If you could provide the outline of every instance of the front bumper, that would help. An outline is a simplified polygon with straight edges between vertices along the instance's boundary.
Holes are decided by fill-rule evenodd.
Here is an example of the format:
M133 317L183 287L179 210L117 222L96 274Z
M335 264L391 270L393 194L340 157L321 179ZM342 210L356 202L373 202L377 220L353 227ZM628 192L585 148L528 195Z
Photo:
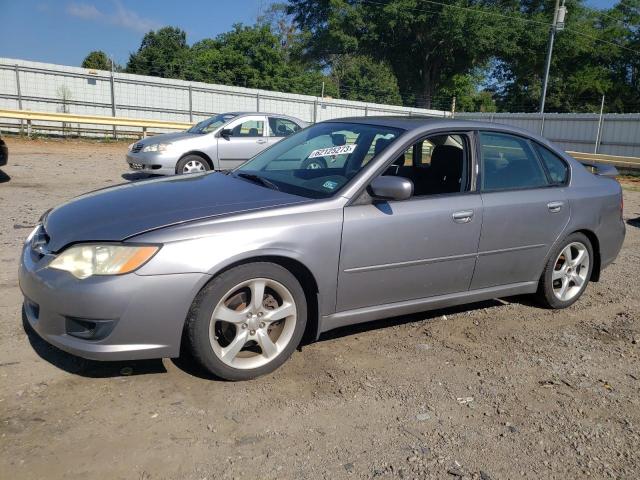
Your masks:
M80 281L66 272L45 268L52 259L47 256L38 258L27 245L23 250L19 273L20 287L25 297L24 311L31 327L47 342L67 352L85 358L99 360L126 360L171 357L178 357L185 318L196 294L209 278L206 274L194 273L145 276L134 273L117 276L94 276ZM89 340L75 337L71 325L79 319L108 325L108 335L98 340Z
M174 175L175 173L176 165L179 159L179 155L172 152L164 152L160 153L156 152L136 152L136 153L129 151L126 156L126 161L132 170L143 171L154 174L163 175Z

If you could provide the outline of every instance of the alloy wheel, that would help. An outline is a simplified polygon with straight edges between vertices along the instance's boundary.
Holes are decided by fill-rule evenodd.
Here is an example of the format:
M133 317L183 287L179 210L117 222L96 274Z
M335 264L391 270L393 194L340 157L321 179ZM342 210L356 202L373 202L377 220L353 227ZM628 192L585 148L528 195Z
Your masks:
M258 368L270 362L280 354L290 342L294 332L297 318L297 310L293 295L285 286L274 280L266 278L255 278L238 284L226 293L213 311L209 328L209 337L211 346L216 356L228 366L239 369L251 369Z
M191 160L185 164L181 172L185 174L202 172L206 171L204 164L200 161L196 160Z
M579 242L573 242L568 245L561 251L556 260L552 274L552 285L554 294L556 298L564 302L571 300L579 293L586 282L589 269L589 253L586 246Z

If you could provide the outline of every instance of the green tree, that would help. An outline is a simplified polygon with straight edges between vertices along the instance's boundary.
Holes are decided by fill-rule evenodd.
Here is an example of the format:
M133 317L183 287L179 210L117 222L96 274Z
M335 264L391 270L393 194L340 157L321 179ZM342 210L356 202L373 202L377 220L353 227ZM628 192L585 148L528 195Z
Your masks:
M370 102L392 104L403 104L396 77L390 67L382 61L378 61L366 56L342 55L332 61L332 71L331 78L335 82L340 98Z
M101 70L105 70L109 71L112 67L111 63L112 63L105 52L99 50L95 51L91 51L85 58L81 64L82 68Z
M189 61L189 47L186 41L186 33L181 29L174 27L164 27L156 31L151 31L145 34L138 50L130 55L125 71L129 73L148 75L170 78L184 78L184 72Z
M410 99L407 95L404 100L412 100L418 106L431 107L439 90L448 84L454 75L466 74L477 68L485 67L496 53L509 47L511 24L496 16L481 15L458 7L482 8L495 13L506 12L500 1L474 0L470 1L454 0L450 5L427 4L419 0L389 0L377 2L365 2L358 0L289 0L289 12L294 15L299 27L312 35L305 55L317 58L325 64L330 66L336 54L364 54L388 63L394 71L401 91L413 93Z
M191 80L254 88L319 95L325 77L318 68L309 68L305 65L289 58L282 45L279 37L273 33L268 25L244 26L237 23L231 31L219 35L213 39L205 39L193 45L190 52L190 62L185 71L185 78Z

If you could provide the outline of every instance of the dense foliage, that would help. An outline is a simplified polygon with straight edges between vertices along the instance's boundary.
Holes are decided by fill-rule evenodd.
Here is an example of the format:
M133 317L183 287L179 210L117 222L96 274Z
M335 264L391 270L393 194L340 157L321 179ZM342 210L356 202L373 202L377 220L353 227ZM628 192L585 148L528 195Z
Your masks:
M324 89L326 96L358 100L444 109L449 109L455 95L457 110L478 111L536 111L540 97L547 40L555 2L548 0L290 0L273 4L254 26L234 25L231 31L188 45L185 31L178 28L166 27L146 33L138 50L130 55L125 72L317 95ZM606 96L606 110L619 112L640 110L640 0L624 0L607 10L590 9L583 0L567 0L568 15L565 29L557 33L547 98L547 111L597 111L602 95ZM109 69L108 58L101 52L93 52L84 60L89 68Z

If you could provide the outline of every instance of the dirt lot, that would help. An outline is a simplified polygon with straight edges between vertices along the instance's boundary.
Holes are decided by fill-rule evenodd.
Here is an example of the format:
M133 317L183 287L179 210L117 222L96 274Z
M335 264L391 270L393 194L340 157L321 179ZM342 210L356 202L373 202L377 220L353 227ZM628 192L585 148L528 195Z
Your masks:
M10 164L0 174L0 454L0 478L208 479L213 478L479 478L485 479L544 478L638 478L640 474L640 191L625 190L626 242L619 258L571 309L553 312L532 306L526 298L516 298L383 321L335 332L298 352L276 373L247 383L230 383L210 380L190 362L165 360L111 364L84 361L58 351L24 332L17 272L20 245L42 211L82 192L137 178L126 171L123 156L127 145L61 141L27 141L9 138Z

